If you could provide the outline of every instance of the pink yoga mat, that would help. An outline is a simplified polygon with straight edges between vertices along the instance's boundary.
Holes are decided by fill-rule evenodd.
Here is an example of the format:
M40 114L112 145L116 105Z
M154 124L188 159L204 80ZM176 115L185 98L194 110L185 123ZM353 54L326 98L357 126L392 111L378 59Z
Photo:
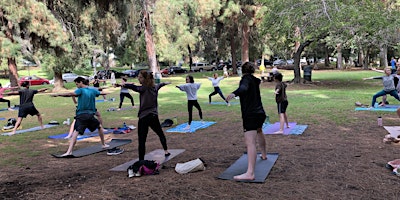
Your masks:
M266 134L275 134L273 133L279 131L280 127L280 123L278 122L275 123L270 126L265 130L263 130L263 133ZM297 123L295 122L289 122L289 124L290 128L286 128L286 125L284 125L284 133L282 134L290 134L290 131L295 127Z

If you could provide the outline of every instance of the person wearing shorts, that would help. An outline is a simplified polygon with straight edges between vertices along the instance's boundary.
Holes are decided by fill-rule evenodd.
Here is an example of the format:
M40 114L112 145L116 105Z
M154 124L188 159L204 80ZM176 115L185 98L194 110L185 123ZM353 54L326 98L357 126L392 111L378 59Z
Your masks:
M280 127L279 131L275 132L275 134L283 134L284 128L284 124L286 124L286 127L290 129L287 117L286 110L289 104L287 99L286 90L287 86L286 84L282 82L283 76L281 73L277 73L274 77L276 83L275 92L274 92L276 96L275 98L277 105L278 112L280 121Z
M25 88L18 91L15 91L7 93L7 95L19 95L20 97L20 106L19 108L17 121L11 133L11 135L15 134L17 129L21 124L23 118L25 118L29 115L34 116L32 115L36 115L38 119L38 121L42 129L44 128L42 121L42 117L41 115L34 105L33 102L34 95L40 92L43 92L47 90L47 88L43 88L38 90L33 90L29 89L29 82L23 82L20 86Z
M77 87L76 91L69 93L57 94L51 95L55 97L59 96L66 97L71 97L73 96L78 97L78 103L76 111L75 121L74 126L74 131L71 138L67 152L60 156L67 156L72 154L72 151L77 139L78 134L83 135L86 128L87 128L92 132L98 128L99 135L101 140L102 147L106 148L110 146L104 142L104 135L102 126L99 121L94 117L96 113L95 98L103 94L98 90L88 87L88 81L82 77L77 77L74 81Z
M242 65L242 69L243 75L240 81L239 86L235 91L228 95L227 100L228 101L232 99L236 96L240 96L240 101L243 123L245 142L247 150L248 160L248 164L247 171L243 174L234 176L234 180L255 180L255 175L254 173L255 169L255 165L257 157L256 142L258 141L259 145L261 149L261 159L265 160L267 159L266 144L264 136L262 132L262 127L263 123L266 118L266 115L262 104L260 92L260 86L261 80L257 78L253 75L255 68L254 63L247 62Z

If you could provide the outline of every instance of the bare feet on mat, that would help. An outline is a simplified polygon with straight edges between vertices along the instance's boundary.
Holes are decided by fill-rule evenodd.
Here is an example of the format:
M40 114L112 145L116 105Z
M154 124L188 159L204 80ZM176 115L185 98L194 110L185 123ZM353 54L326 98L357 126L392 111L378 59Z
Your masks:
M72 151L71 153L69 153L68 152L61 155L61 157L63 157L72 155Z
M273 133L274 134L283 134L283 131L280 130Z
M267 160L268 159L266 155L260 155L261 160Z
M255 179L254 175L249 175L245 173L244 174L238 175L233 177L234 180L239 180L237 181L244 180L253 180Z
M186 130L190 130L190 125L188 125L183 129Z
M290 128L289 124L288 126L287 124L286 128Z
M107 148L111 146L109 144L105 144L101 146L103 147L101 148Z

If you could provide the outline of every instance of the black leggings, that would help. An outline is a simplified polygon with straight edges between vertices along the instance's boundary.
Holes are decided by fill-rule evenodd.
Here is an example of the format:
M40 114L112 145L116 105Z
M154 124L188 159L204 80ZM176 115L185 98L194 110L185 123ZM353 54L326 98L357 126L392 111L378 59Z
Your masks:
M145 145L149 128L150 127L159 137L159 138L164 150L168 150L166 138L161 127L159 120L158 115L152 114L150 114L142 118L139 118L138 125L138 139L139 147L138 145L139 156L139 160L144 160L146 149Z
M219 94L224 101L228 103L225 98L220 88L218 87L214 87L214 92L212 92L209 96L209 103L211 103L211 97L217 94Z
M188 100L188 106L189 120L188 125L191 125L192 119L192 114L193 106L196 107L199 113L200 119L202 119L202 111L200 106L197 100Z
M8 106L9 109L10 107L10 100L4 99L5 98L0 98L0 102L7 102Z
M124 97L126 97L130 99L131 101L132 106L134 106L134 102L133 98L130 93L120 93L120 99L119 108L123 107L122 106L123 100L124 102Z

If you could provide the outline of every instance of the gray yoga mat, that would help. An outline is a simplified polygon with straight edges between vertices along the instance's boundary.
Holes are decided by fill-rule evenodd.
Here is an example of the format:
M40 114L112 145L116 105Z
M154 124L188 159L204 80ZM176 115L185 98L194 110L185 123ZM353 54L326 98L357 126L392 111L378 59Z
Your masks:
M266 179L273 166L278 158L279 154L277 153L268 153L267 156L268 160L262 160L260 156L262 155L257 153L257 157L255 171L255 180L242 180L239 182L264 183ZM246 172L247 170L248 163L247 162L247 153L245 153L237 160L227 169L221 174L216 178L227 180L234 180L233 178L234 176L242 174Z
M72 154L73 155L64 156L60 156L63 154L50 154L53 156L57 158L76 158L85 156L100 152L127 144L131 143L133 141L130 139L112 139L110 143L107 144L111 145L107 148L102 148L102 145L100 144L94 145L96 146L91 146L73 151Z
M164 150L162 149L157 149L145 155L145 160L154 160L161 164L166 162L170 160L181 153L185 151L185 149L169 149L168 151L171 155L167 157L165 157ZM128 167L132 165L137 161L140 159L137 159L139 158L135 159L110 169L110 171L127 171Z

